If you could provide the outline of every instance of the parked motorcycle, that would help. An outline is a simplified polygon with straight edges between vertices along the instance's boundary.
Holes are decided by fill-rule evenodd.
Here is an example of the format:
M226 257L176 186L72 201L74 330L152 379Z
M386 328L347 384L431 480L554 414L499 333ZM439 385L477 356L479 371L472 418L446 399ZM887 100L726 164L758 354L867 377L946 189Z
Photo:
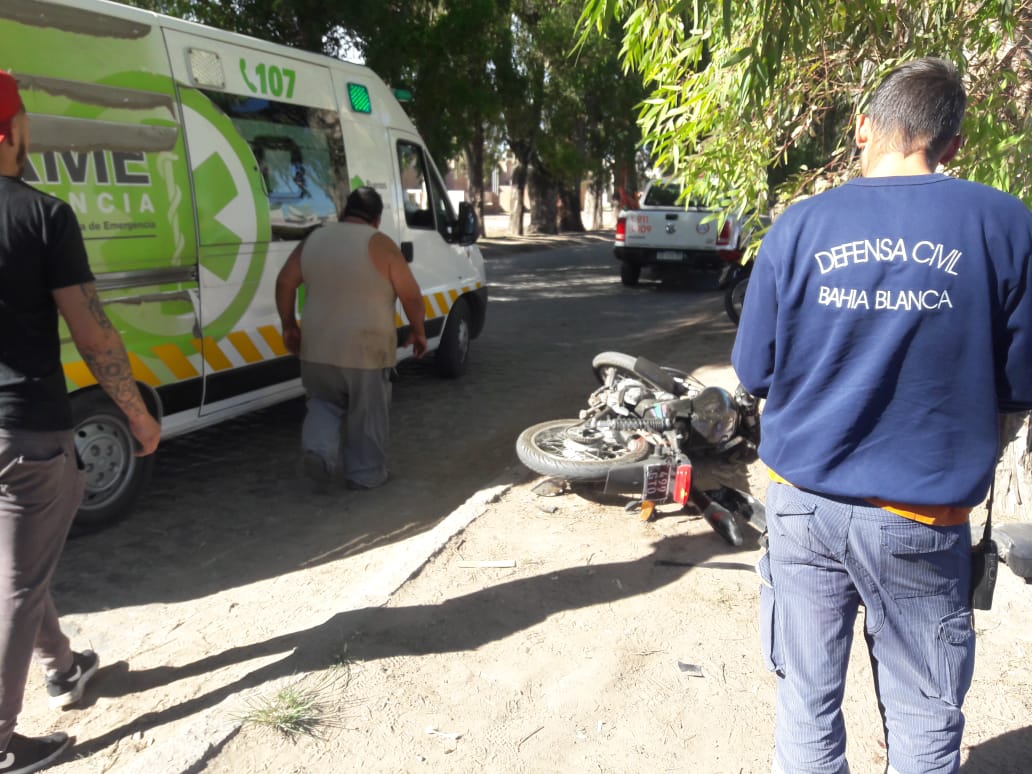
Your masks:
M742 309L752 267L752 260L743 265L737 265L731 268L721 281L721 286L724 290L724 300L725 310L730 320L737 326L740 320Z
M646 507L674 500L683 506L690 502L701 511L708 523L731 545L741 545L744 538L736 516L765 528L763 506L754 497L729 487L703 491L692 482L691 456L702 455L737 461L754 460L760 429L757 401L741 387L734 393L717 386L706 386L686 372L659 365L647 359L614 352L602 352L593 359L592 366L601 386L588 396L588 407L580 411L579 418L554 420L533 425L522 432L516 442L517 455L525 465L539 474L575 481L605 481L605 492L641 491L639 503Z

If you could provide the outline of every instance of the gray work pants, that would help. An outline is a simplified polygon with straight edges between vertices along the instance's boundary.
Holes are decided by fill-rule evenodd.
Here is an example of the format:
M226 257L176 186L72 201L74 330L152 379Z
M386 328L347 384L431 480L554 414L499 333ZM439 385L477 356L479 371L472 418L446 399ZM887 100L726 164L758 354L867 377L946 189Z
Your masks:
M322 458L328 471L335 476L340 468L346 479L364 487L377 487L387 480L386 451L389 434L389 409L391 397L390 369L352 369L301 361L302 382L307 392L307 411L302 430L302 447L307 452L315 452Z
M85 476L79 468L71 431L55 432L12 431L0 429L0 749L4 749L13 733L22 702L29 667L34 654L46 669L66 670L72 666L72 654L67 637L62 633L50 592L50 583L84 490Z

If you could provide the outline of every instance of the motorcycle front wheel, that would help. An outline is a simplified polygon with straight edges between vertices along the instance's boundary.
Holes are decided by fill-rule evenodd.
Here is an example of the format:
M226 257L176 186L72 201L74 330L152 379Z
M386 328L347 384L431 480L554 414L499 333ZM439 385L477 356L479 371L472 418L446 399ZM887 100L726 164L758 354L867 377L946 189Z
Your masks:
M604 480L612 467L639 462L649 456L650 448L643 442L639 448L630 448L606 440L601 432L587 426L581 420L563 419L539 423L524 430L516 440L516 452L522 463L539 474L561 478L572 481Z

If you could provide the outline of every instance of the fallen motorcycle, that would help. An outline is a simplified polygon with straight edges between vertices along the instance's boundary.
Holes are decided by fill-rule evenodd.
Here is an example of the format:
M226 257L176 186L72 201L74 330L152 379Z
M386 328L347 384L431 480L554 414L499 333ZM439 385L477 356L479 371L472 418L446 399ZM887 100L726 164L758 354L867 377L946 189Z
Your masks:
M522 432L516 440L517 455L526 466L540 474L570 481L605 481L605 492L641 491L640 500L631 501L650 511L657 504L673 501L683 506L691 502L724 540L738 547L744 540L738 517L765 528L763 506L754 497L729 487L703 491L692 482L692 455L703 455L731 461L754 460L760 431L757 401L741 387L733 393L717 386L706 386L686 372L659 365L647 359L614 352L602 352L593 359L592 367L601 385L588 398L588 407L579 412L579 418L554 420L533 425Z

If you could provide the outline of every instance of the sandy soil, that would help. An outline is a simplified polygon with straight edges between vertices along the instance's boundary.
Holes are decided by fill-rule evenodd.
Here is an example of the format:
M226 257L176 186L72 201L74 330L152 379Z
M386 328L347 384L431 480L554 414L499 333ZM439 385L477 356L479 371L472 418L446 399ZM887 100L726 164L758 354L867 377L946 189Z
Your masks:
M747 544L734 550L697 517L666 505L650 523L588 488L544 498L533 491L541 478L519 482L470 526L455 537L381 609L370 612L346 638L321 643L328 658L335 649L345 668L300 678L302 686L336 680L325 694L337 715L317 738L287 739L264 728L246 725L208 764L211 772L547 772L683 771L697 774L769 771L775 679L760 664L756 630L758 532L746 526ZM1032 772L1032 627L1032 588L1002 567L994 610L977 614L979 662L967 705L964 772ZM855 774L880 774L887 763L869 667L863 648L854 648L845 712L849 731L849 757ZM767 477L761 463L741 469L703 467L699 472L706 486L728 482L762 494ZM486 561L512 566L484 567Z

